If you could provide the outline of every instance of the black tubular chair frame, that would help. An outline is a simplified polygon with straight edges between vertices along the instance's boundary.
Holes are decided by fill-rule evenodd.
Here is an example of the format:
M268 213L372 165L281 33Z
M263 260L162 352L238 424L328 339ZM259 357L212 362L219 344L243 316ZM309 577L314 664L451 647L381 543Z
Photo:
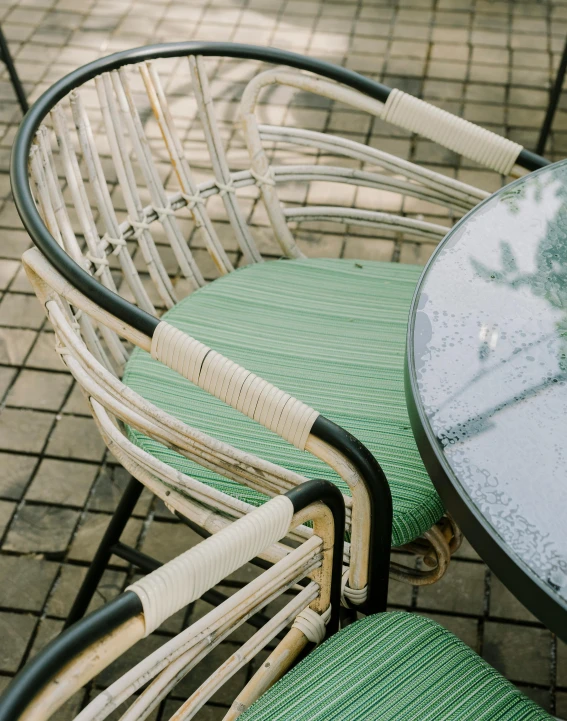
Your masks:
M29 106L23 86L16 69L7 41L5 36L1 27L0 28L0 59L5 65L8 71L11 83L15 93L22 112L23 114L27 113Z

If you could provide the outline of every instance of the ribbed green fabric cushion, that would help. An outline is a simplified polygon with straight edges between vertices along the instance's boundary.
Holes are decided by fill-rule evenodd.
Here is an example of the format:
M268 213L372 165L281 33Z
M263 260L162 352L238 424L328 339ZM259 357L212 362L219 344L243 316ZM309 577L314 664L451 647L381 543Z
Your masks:
M321 645L286 675L238 718L242 721L548 721L552 718L506 680L459 639L430 619L403 612L391 612L368 617L347 627Z
M172 324L308 404L355 435L368 446L383 467L392 490L394 513L393 546L409 542L431 527L443 515L443 507L422 464L411 431L405 403L403 373L407 317L412 296L421 268L398 264L326 259L272 261L247 267L220 278L184 299L164 316ZM196 387L143 352L136 349L127 365L123 380L149 401L189 424L228 443L311 478L333 479L345 493L348 488L327 466ZM129 437L140 447L179 470L225 492L258 506L266 496L212 473L132 429Z

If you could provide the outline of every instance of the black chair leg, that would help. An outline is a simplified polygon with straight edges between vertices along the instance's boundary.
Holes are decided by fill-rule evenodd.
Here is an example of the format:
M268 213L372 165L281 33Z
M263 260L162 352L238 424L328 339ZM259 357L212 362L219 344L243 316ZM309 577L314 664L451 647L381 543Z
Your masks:
M340 613L340 625L341 629L357 621L357 614L356 609L345 608L341 606Z
M113 552L114 547L119 544L121 535L136 505L143 489L143 485L134 478L131 478L127 486L107 528L75 600L65 624L65 629L84 616Z
M546 143L550 132L557 107L562 90L564 80L567 69L567 40L566 40L557 76L550 94L550 99L543 125L542 126L536 149L536 153L540 155L544 154Z
M27 113L29 106L23 87L18 75L6 40L1 28L0 29L0 55L8 70L11 82L23 113Z

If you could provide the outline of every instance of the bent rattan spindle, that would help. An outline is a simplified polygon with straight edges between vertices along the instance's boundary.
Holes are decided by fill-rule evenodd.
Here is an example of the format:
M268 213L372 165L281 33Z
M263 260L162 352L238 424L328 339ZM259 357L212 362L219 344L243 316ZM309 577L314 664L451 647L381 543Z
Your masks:
M221 274L225 274L233 270L233 266L226 253L208 214L203 207L205 202L200 194L196 183L193 177L189 163L185 155L158 75L150 63L140 65L140 70L152 108L160 128L175 172L180 185L182 196L193 215L196 225L200 230L207 248L216 266Z
M130 156L127 150L126 139L109 75L96 77L95 82L107 137L109 141L112 158L128 214L128 221L135 230L134 237L138 242L151 278L166 308L172 307L178 300L170 279L162 263L151 232L151 225L146 222L145 214L139 191L137 186Z
M127 51L95 62L61 80L35 104L18 133L11 164L14 194L23 222L43 255L30 250L23 259L36 291L55 326L61 355L87 396L104 440L130 472L196 527L213 534L252 509L249 503L202 483L135 444L124 426L136 431L225 478L271 497L305 482L305 476L203 433L146 399L119 380L130 350L119 337L146 351L206 391L315 456L334 469L350 489L351 497L345 497L350 537L344 553L348 566L344 600L368 611L384 606L390 541L389 520L390 491L381 467L357 440L311 408L226 357L156 317L154 307L176 308L180 296L164 262L163 252L171 250L182 276L193 289L203 285L203 276L177 219L183 207L189 210L205 247L222 276L231 277L234 264L229 258L207 210L206 199L221 195L227 222L244 257L253 262L263 260L236 194L239 189L257 185L274 235L287 258L303 256L288 224L323 222L405 234L418 241L437 242L446 231L445 226L402 214L337 205L302 207L281 202L278 188L284 184L324 181L399 193L400 197L436 204L458 218L488 194L478 189L349 138L295 127L262 124L256 118L260 93L270 85L284 85L316 94L424 134L445 145L501 172L511 172L519 165L529 170L547 162L512 143L446 113L435 112L349 70L283 51L220 43L179 43ZM283 64L301 71L275 70L254 74L243 93L241 115L252 168L232 173L222 141L204 61L205 56L240 58ZM212 179L198 183L184 149L158 68L160 57L179 57L191 78L199 118L212 164ZM428 569L406 569L392 563L391 575L418 584L433 582L443 574L460 536L453 522L445 519L405 546L423 557ZM178 190L171 192L160 176L152 145L145 134L138 96L131 90L127 65L136 65L150 112L155 118ZM93 79L117 184L107 183L89 114L81 98L83 84ZM305 148L333 156L333 163L296 162L280 165L266 155L263 143L284 144L298 152ZM63 172L79 224L75 230L63 203L46 122L51 116ZM28 156L43 220L38 213L27 176ZM114 202L119 189L127 213L122 221ZM293 532L296 539L305 540L313 532L305 526ZM71 114L79 143L67 125ZM375 599L367 584L381 589ZM80 161L86 166L86 181L81 177Z
M126 281L138 306L149 313L155 312L154 307L148 295L134 266L133 260L128 251L126 241L122 234L106 181L101 161L95 142L91 126L82 99L80 92L76 90L70 93L70 105L78 136L79 144L86 167L90 186L94 192L96 200L96 206L100 213L103 221L105 232L102 238L106 245L112 247L112 254L116 256L120 262ZM102 256L90 259L96 267L95 275L100 272L102 267L108 265L109 261L104 251Z
M224 203L229 221L236 234L237 239L245 258L249 262L262 262L262 257L257 248L235 196L235 190L217 125L207 75L204 69L202 59L198 56L190 55L188 59L195 94L205 135L206 142L210 153L216 184ZM157 80L157 73L154 66L153 77Z
M157 171L136 105L133 99L126 74L119 71L112 71L111 76L112 82L120 110L124 123L129 130L129 136L150 194L153 209L156 213L162 226L166 232L170 244L183 275L192 283L195 288L202 286L205 282L200 269L193 256L182 233L164 187Z
M53 166L53 159L45 127L38 132L37 143L32 149L30 163L31 174L36 183L40 206L48 224L54 235L69 254L89 270L92 264L91 258L104 256L104 251L99 247L89 247L89 252L94 250L95 256L90 252L83 256L69 220L66 208L57 181L57 174ZM112 368L89 317L85 315L77 318L82 331L85 335L93 352L108 368ZM120 367L127 361L127 355L119 340L114 333L103 326L101 332L112 356ZM104 276L104 282L114 291L115 287L106 262L100 266L105 272L99 272L99 276ZM59 209L57 222L53 206ZM85 237L89 238L88 223ZM49 190L46 175L50 177Z

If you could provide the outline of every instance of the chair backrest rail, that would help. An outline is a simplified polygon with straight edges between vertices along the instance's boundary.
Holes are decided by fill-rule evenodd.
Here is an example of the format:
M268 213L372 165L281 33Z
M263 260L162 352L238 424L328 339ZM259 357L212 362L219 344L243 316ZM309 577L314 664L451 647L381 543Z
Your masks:
M213 151L213 160L221 177L216 179L224 188L231 187L219 151L219 146L212 134L210 104L203 93L203 83L207 83L206 77L200 70L199 56L219 56L247 58L282 64L319 74L350 87L385 104L392 91L387 87L347 69L285 51L230 43L174 43L169 45L155 46L123 52L94 62L67 76L57 83L38 100L20 128L12 157L12 173L15 183L14 197L24 224L48 258L58 266L67 277L87 294L98 295L98 302L122 315L123 319L151 335L155 326L143 309L117 302L115 296L104 289L97 294L92 280L85 277L85 272L63 256L53 245L52 237L37 214L26 177L27 159L35 133L46 115L63 97L88 80L106 72L112 72L112 81L120 109L129 127L132 142L138 144L136 153L147 177L149 189L160 194L159 183L147 154L138 114L131 94L128 90L124 66L161 57L190 56L190 61L205 119L206 134ZM193 264L186 243L178 244L177 229L167 213L163 223L171 237L176 256L187 278L201 285L200 270ZM297 254L294 240L288 233L284 220L275 209L275 203L267 200L277 236L286 243L287 251L293 255ZM263 184L262 191L268 199L273 195L272 185ZM232 207L229 217L236 212L232 197L225 199L227 207ZM264 176L266 168L253 168L259 175ZM162 196L153 205L165 204L166 198ZM531 156L527 161L529 167L535 160ZM545 160L539 159L539 165L545 164ZM232 191L223 195L233 196ZM518 160L524 159L521 152ZM252 254L252 245L247 249Z

